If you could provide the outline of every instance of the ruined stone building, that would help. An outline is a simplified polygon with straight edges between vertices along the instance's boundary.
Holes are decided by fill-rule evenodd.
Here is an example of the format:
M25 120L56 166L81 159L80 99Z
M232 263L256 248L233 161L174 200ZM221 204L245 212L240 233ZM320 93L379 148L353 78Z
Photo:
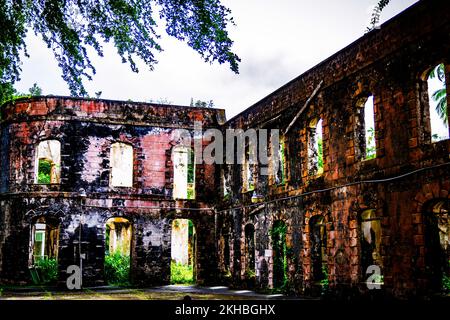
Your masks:
M441 82L444 89L450 90L450 2L434 0L418 3L280 88L227 122L224 110L141 103L50 96L16 100L1 106L0 134L0 280L3 285L31 283L30 270L37 256L57 257L60 284L65 285L68 265L78 265L83 254L83 285L104 285L104 255L125 237L131 240L119 248L131 256L130 282L138 286L169 284L173 223L174 219L189 219L195 228L195 236L189 254L178 252L180 260L193 260L196 284L224 284L239 288L278 289L295 294L318 294L325 289L334 294L370 294L367 282L375 284L383 294L401 297L439 292L444 278L450 276L449 165L450 141L448 131L436 133L431 83ZM193 133L195 121L202 123L202 129L279 129L281 166L276 170L268 163L268 175L261 174L261 166L249 162L246 154L241 165L197 163L190 165L191 147L171 133L181 128ZM192 145L199 139L192 134Z

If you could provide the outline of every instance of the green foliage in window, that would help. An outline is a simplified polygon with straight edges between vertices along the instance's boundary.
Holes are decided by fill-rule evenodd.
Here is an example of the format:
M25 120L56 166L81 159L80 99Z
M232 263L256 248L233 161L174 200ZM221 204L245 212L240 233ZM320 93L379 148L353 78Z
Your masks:
M0 106L4 103L10 101L15 101L16 99L23 98L29 98L33 96L38 96L42 95L42 89L35 82L33 85L29 90L29 94L19 92L14 88L12 84L8 82L4 83L0 82Z
M130 256L121 254L121 250L116 250L116 251L105 256L105 265L104 263L105 271L105 277L108 284L113 285L124 286L129 285L130 267Z
M35 266L38 272L40 281L41 282L37 284L45 284L54 283L58 278L58 264L56 259L54 258L46 258L42 257L42 258L37 259L35 263Z
M255 184L253 178L254 178L253 175L253 173L249 179L252 179L248 181L248 187L247 191L251 191L255 190Z
M187 199L195 199L195 155L193 151L189 149L189 159L187 171Z
M445 68L444 64L440 64L434 68L429 75L429 80L437 77L442 84L442 88L438 89L433 93L431 98L437 103L435 108L437 113L443 122L446 127L448 127L447 103L446 83L445 76Z
M38 168L38 183L41 184L50 184L51 182L51 176L52 162L48 160L44 159L39 159Z
M322 174L324 170L323 159L323 142L322 138L319 138L318 141L318 151L317 162L318 174Z
M366 155L365 159L368 160L376 158L376 151L375 138L375 134L374 127L373 129L372 127L367 130L367 136Z
M322 266L322 270L323 278L320 282L321 288L321 295L325 295L328 294L329 290L329 285L328 272L326 267L324 266Z
M278 170L276 174L276 184L280 184L281 185L285 183L285 167L286 163L285 158L285 146L284 141L280 141L279 148L279 159L280 161Z
M377 4L375 6L372 13L369 27L367 27L366 32L369 32L375 29L378 25L380 20L381 14L381 13L385 7L389 4L390 0L379 0Z
M174 284L193 284L194 282L193 271L193 266L191 265L187 265L179 263L174 262L176 261L171 261L171 283Z
M157 62L156 54L163 50L160 44L161 30L165 30L168 35L184 42L201 56L205 62L228 63L231 70L237 74L240 59L232 50L233 41L229 37L227 27L234 24L231 11L218 0L199 1L189 0L180 1L176 0L141 0L77 1L73 0L61 1L4 1L0 2L0 28L2 32L0 38L0 83L14 83L20 79L22 58L28 56L26 38L30 30L40 37L53 52L58 65L61 69L62 76L69 86L71 96L87 96L83 83L85 79L90 80L95 73L92 54L96 53L100 56L104 55L103 43L113 43L123 63L128 63L132 71L138 72L137 60L142 60L151 71Z

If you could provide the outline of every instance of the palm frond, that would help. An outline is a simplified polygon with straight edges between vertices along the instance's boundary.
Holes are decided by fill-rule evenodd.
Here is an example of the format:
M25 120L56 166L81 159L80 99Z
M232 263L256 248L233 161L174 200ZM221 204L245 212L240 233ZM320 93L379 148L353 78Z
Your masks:
M447 89L443 88L436 91L432 94L432 98L436 103L437 101L436 107L436 111L441 119L442 119L445 125L448 126L447 102L447 97L446 90Z

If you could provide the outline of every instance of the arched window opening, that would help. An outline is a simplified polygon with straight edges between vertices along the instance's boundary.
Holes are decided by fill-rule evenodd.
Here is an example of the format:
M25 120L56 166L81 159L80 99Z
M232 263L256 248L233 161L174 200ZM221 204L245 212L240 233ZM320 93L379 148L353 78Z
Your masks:
M376 149L375 126L374 96L370 95L359 100L357 104L357 108L355 135L355 143L356 153L360 160L368 160L376 158Z
M431 133L431 142L437 142L443 140L449 139L448 117L446 83L445 65L442 63L432 68L427 78L430 121Z
M450 200L444 200L434 201L429 203L424 214L425 230L425 256L426 270L430 285L430 290L437 292L450 293L450 218L449 214L450 204Z
M172 223L171 246L171 283L176 284L191 284L195 282L196 249L196 233L194 225L192 221L188 219L175 219Z
M324 169L323 164L323 148L322 119L316 119L311 122L309 127L308 140L308 159L309 175L313 176L322 174Z
M129 220L120 217L116 217L107 220L106 225L105 248L105 276L106 280L109 284L120 285L125 285L129 284L130 276L131 252L132 226Z
M324 218L321 216L315 216L310 219L310 235L311 257L312 279L313 281L317 282L328 279L327 254L326 247L327 237L326 230L326 226L324 222Z
M360 216L360 232L361 254L361 266L362 276L365 277L370 266L375 265L381 268L382 267L381 250L381 223L380 218L376 216L376 212L373 208L362 212ZM383 278L381 274L379 280L378 278L378 282L383 283Z
M113 187L133 187L133 147L129 145L124 143L116 142L111 145L110 156L110 164L111 168L110 175L110 185Z
M173 149L174 182L173 189L173 199L195 199L195 168L196 166L195 161L195 157L194 153L191 148L181 147L177 147Z
M61 143L57 140L46 140L40 142L37 147L35 161L35 183L40 184L60 184L61 160Z

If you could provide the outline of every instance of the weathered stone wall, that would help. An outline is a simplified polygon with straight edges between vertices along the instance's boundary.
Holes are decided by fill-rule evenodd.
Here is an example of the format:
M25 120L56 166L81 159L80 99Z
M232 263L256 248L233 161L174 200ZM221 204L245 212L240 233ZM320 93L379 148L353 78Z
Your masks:
M39 216L54 217L60 228L58 263L61 283L67 278L65 274L68 265L79 264L79 242L81 236L81 252L86 254L83 264L83 283L87 285L102 284L105 252L105 225L108 218L122 216L132 222L131 278L136 285L148 285L158 283L168 283L170 279L170 268L171 220L176 216L191 219L199 231L203 229L203 234L198 237L196 267L198 282L209 281L215 264L214 214L208 209L216 196L215 188L218 178L213 165L196 164L196 200L172 200L173 178L172 148L180 143L172 136L173 130L186 129L193 135L194 121L199 121L205 129L218 126L223 122L224 110L182 107L56 97L39 97L19 100L3 106L1 126L1 195L0 234L1 280L11 283L25 283L31 280L29 272L31 226ZM35 184L36 145L46 139L55 139L61 143L61 180L59 184ZM133 147L133 187L110 187L110 148L114 142L127 143ZM82 199L79 195L81 189L85 190L86 198Z
M223 110L57 97L40 97L20 100L3 106L0 127L0 281L7 283L26 283L30 281L29 270L31 226L39 216L53 217L60 225L59 252L60 283L65 282L67 265L78 264L81 219L81 250L88 255L83 263L84 284L102 284L105 247L105 222L112 217L126 217L132 224L131 281L138 286L168 283L170 275L171 222L177 218L192 219L197 235L195 270L198 284L219 282L238 287L255 287L261 290L273 289L275 283L283 283L283 290L298 294L320 294L328 281L330 291L337 294L350 295L368 292L366 270L363 270L362 215L369 210L381 228L379 262L384 280L381 292L398 297L430 293L430 266L427 258L431 249L426 240L426 219L432 204L441 203L448 210L450 184L449 156L450 140L431 143L430 114L426 79L430 69L440 63L446 64L446 78L450 80L450 5L448 1L434 0L420 2L382 26L366 35L225 123ZM286 162L284 183L276 184L272 177L258 175L254 191L246 192L243 167L239 165L220 166L200 164L196 167L196 200L172 201L173 177L172 148L178 144L170 138L174 129L194 130L194 121L201 121L204 128L280 129L282 133L322 80L323 82L317 94L284 137ZM59 184L43 185L34 183L36 146L42 139L55 139L61 142L61 180ZM113 142L122 142L133 146L133 187L110 187L110 149ZM359 125L361 115L359 100L374 95L376 155L375 159L363 160ZM317 174L311 169L308 148L311 144L311 124L320 118L323 122L323 174ZM248 224L254 227L255 266L251 265L245 238ZM286 279L280 279L274 260L285 256ZM230 194L222 198L221 170L230 185ZM274 225L285 225L285 235L274 243ZM260 203L251 203L253 194L262 196ZM316 278L317 268L323 268L324 279ZM86 199L79 197L80 188L86 190ZM318 249L322 260L317 262Z
M263 99L226 123L225 128L255 128L280 129L282 133L319 83L323 81L319 91L285 137L286 147L286 180L284 184L277 185L259 174L255 192L265 197L262 204L251 204L252 191L248 193L242 192L243 176L240 166L224 167L225 172L230 172L231 195L222 202L221 219L225 222L224 233L231 233L231 263L232 281L235 286L246 284L242 230L247 223L254 223L257 258L258 264L254 283L261 288L271 288L273 284L273 265L271 231L273 222L280 219L286 223L287 265L288 288L296 293L317 293L317 283L312 278L310 218L318 215L322 217L326 228L326 267L330 289L334 292L367 292L365 271L361 267L361 246L360 215L366 209L374 209L382 227L381 251L384 280L383 292L397 296L424 293L429 287L425 257L428 249L424 241L423 207L428 201L448 200L450 140L431 143L429 104L426 77L431 68L442 62L446 64L446 76L449 80L450 26L449 3L444 1L422 1L411 8L355 42ZM364 161L357 145L358 100L372 94L374 98L376 158ZM311 172L308 161L309 124L320 117L323 121L324 174L316 175Z

